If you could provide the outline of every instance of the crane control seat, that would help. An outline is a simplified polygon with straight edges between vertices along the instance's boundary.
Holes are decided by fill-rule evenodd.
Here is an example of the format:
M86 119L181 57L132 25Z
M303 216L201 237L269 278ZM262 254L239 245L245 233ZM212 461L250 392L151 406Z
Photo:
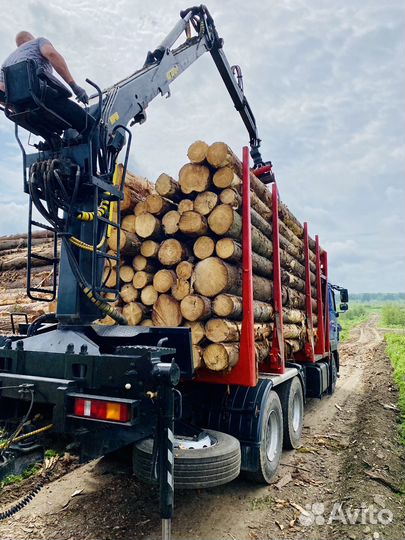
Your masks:
M41 136L47 141L63 134L65 130L75 129L82 132L87 126L92 118L85 110L71 100L72 93L55 77L50 73L38 68L35 60L26 60L3 68L5 89L5 114L12 121L35 135Z

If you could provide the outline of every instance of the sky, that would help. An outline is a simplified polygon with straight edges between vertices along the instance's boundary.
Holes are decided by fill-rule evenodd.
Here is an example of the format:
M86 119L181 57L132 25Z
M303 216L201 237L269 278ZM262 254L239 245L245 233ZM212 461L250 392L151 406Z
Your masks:
M330 280L355 292L396 292L405 290L404 210L405 104L404 64L405 6L402 0L248 0L207 0L207 6L213 16L229 62L242 68L245 92L258 124L263 159L272 161L281 198L301 221L308 221L311 236L319 235L322 245L328 252ZM114 0L21 0L14 2L0 0L0 57L5 58L14 48L14 34L23 29L48 38L65 57L77 83L85 86L86 76L105 88L140 68L149 49L154 49L178 20L180 10L190 6L183 0ZM130 170L154 181L164 171L175 177L186 158L187 146L196 139L226 141L238 154L248 142L248 136L210 56L205 54L172 84L170 99L158 97L149 105L147 123L133 128ZM13 125L0 114L0 235L26 231L27 199L22 190L22 157L13 136Z

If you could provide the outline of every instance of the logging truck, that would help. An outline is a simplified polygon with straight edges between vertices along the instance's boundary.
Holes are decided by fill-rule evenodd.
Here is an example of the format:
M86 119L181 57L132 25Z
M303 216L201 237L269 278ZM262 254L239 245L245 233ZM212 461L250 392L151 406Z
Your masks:
M32 300L57 302L56 313L45 314L27 325L25 337L17 333L3 338L0 347L0 419L6 428L0 447L0 476L18 472L31 453L38 457L38 437L51 433L72 439L83 461L126 447L131 447L134 473L143 481L159 483L164 538L169 538L174 484L181 488L213 487L231 481L241 473L258 482L271 482L279 464L282 448L297 448L300 443L306 398L320 398L334 391L339 369L337 312L334 291L340 290L342 310L347 308L348 291L329 283L327 252L281 200L271 163L262 161L255 119L244 94L240 67L229 65L210 13L203 5L183 11L179 21L159 47L148 53L143 68L104 91L88 80L96 91L87 110L89 129L81 134L43 102L44 90L50 89L66 100L70 92L48 73L39 72L30 60L4 68L5 93L0 96L6 116L16 125L16 136L23 155L24 189L29 198L27 293ZM194 141L187 150L188 161L176 175L161 173L154 185L126 171L131 140L128 122L141 123L146 119L145 108L157 94L166 94L175 78L208 50L250 135L251 168L248 146L238 156L223 142ZM44 254L34 248L39 229L45 231L54 241ZM53 272L51 282L36 282L33 272L39 261ZM41 139L28 154L18 128L24 128ZM0 513L2 519L12 516L30 497ZM187 40L176 48L172 46L185 31ZM122 150L123 164L117 162Z

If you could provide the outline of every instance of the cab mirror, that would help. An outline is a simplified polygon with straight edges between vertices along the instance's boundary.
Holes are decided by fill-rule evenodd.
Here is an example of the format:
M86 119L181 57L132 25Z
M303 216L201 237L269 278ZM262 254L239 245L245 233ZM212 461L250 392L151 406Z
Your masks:
M340 291L340 299L342 303L347 303L349 300L349 296L348 291L347 289L343 289L341 290Z
M348 310L348 307L347 303L341 303L339 307L340 307L340 311L345 312Z

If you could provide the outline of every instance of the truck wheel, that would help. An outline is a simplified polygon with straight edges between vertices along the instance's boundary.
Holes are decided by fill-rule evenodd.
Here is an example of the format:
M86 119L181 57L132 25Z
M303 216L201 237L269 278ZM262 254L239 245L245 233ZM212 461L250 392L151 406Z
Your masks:
M304 410L304 402L302 385L298 377L295 377L281 387L280 397L283 413L283 445L285 449L293 449L298 448L300 444L303 426Z
M337 372L336 361L334 355L332 355L329 368L330 370L330 381L331 381L328 389L328 393L331 395L335 392L337 380Z
M194 489L214 487L227 483L235 479L240 474L241 458L240 442L235 438L227 434L211 430L205 430L207 437L207 445L203 447L191 448L188 439L183 446L180 438L175 437L175 446L180 445L180 447L175 447L174 456L174 479L175 487L181 489ZM135 444L133 448L133 472L139 479L149 483L157 482L151 478L153 439L149 438Z
M261 433L260 452L259 469L255 472L245 472L244 476L248 479L258 483L270 483L278 468L282 453L283 435L283 415L281 403L278 394L272 390L269 395L263 411L261 411Z

